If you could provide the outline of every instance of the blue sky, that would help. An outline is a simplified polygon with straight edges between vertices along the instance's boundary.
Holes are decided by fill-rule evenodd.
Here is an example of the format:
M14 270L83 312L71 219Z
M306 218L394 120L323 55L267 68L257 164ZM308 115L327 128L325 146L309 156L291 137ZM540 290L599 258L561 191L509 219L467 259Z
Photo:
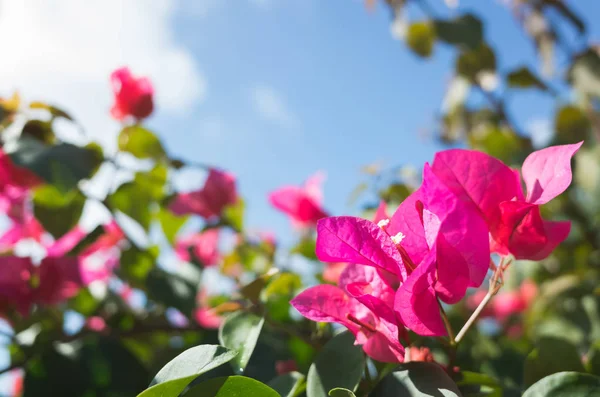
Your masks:
M248 203L248 224L287 233L289 222L270 208L265 195L282 184L299 183L316 170L323 169L329 174L325 187L326 205L335 215L354 211L346 205L349 194L359 181L361 165L383 160L386 165L413 164L419 168L441 147L431 137L435 130L435 118L452 74L453 50L438 43L430 60L419 59L390 34L390 15L385 7L379 6L374 13L368 13L359 1L224 1L202 10L202 16L183 6L175 15L177 40L190 50L198 60L207 82L207 97L182 117L176 118L159 113L151 122L167 141L170 150L188 159L214 164L230 169L239 176L241 190ZM507 8L499 1L461 0L459 9L450 10L440 1L431 1L439 16L453 16L467 10L478 14L485 22L485 34L499 54L499 70L504 71L524 64L536 69L539 63L532 44L518 26ZM510 109L524 126L536 123L543 126L553 112L554 99L529 92L510 102ZM587 16L600 15L600 4L591 0L577 2L575 9L587 10ZM265 96L275 102L263 109L255 103ZM420 19L423 15L419 9L409 8L409 18ZM559 53L556 66L561 74L564 66ZM590 36L598 38L598 24L591 29Z

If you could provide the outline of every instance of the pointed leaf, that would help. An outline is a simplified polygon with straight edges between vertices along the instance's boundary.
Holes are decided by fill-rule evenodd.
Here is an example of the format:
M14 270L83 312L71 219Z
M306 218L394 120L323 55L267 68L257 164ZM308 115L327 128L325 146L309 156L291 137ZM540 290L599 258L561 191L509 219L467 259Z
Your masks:
M219 329L219 340L222 345L230 349L238 352L238 354L232 362L233 367L236 372L243 372L251 357L257 342L264 323L264 318L253 315L255 314L240 311L227 316Z
M328 342L317 356L315 361L310 367L307 378L307 397L327 397L330 390L334 388L341 387L351 390L355 390L361 379L365 365L365 356L360 346L354 345L354 337L350 332L346 331L337 335Z
M457 386L440 365L436 363L420 362L412 362L401 365L400 370L396 371L384 378L376 389L376 395L381 396L394 396L417 397L433 396L454 397L460 397L461 394Z
M139 397L170 396L176 396L180 394L190 382L198 376L227 362L234 358L237 353L217 345L201 345L189 349L180 354L164 366L157 374L152 381L149 388L140 394Z
M150 131L138 125L124 128L119 134L118 141L119 150L130 153L136 157L142 159L150 158L154 159L158 159L165 156L165 152L160 141L157 136Z
M600 395L600 377L595 376L583 373L573 372L559 372L546 377L535 383L524 392L523 397L587 397Z
M268 386L254 379L242 376L230 376L228 377L222 377L208 380L195 385L181 396L185 397L261 397L281 397L278 393Z
M294 371L294 372L287 373L279 376L270 381L268 385L276 391L283 397L295 397L301 390L305 380L305 376L303 374Z

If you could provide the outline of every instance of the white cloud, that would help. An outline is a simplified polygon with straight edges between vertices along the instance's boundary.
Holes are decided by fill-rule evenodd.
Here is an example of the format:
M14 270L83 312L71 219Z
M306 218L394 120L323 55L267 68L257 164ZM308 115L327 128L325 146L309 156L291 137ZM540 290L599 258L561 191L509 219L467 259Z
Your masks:
M284 128L290 129L298 127L300 123L297 117L289 107L284 97L276 90L272 87L265 85L256 85L252 91L252 101L256 112L265 120Z
M91 1L69 0L5 0L0 3L0 35L8 39L3 42L4 59L0 64L1 95L6 96L17 88L26 99L48 101L66 109L96 138L100 138L102 143L112 143L119 124L110 119L108 112L112 101L108 79L111 71L120 66L129 65L135 74L150 76L155 86L157 112L176 113L188 109L206 95L206 83L189 51L176 43L173 28L173 16L176 9L175 0L107 0Z

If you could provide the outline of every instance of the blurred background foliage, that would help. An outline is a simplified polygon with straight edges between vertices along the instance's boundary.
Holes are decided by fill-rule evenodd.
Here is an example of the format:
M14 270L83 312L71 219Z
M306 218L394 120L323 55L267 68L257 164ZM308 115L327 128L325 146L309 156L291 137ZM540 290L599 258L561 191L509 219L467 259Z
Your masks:
M0 122L4 150L16 164L30 170L45 183L34 189L32 200L33 215L54 238L61 238L79 222L86 203L94 202L112 214L125 233L118 247L119 266L105 289L90 284L60 304L35 303L27 313L2 306L7 325L1 336L11 353L11 364L2 372L21 371L23 385L5 394L29 396L134 396L146 389L158 371L180 353L199 345L220 345L238 351L236 358L222 358L229 364L189 374L175 395L202 396L215 384L267 396L269 392L245 378L252 378L270 386L284 396L321 396L315 385L317 375L329 386L356 390L356 396L394 396L409 389L389 365L369 361L366 375L358 363L366 359L345 334L334 337L332 326L305 321L290 309L289 300L306 286L323 280L324 265L315 260L314 230L304 231L291 251L282 252L274 239L245 229L243 199L227 206L220 216L195 224L200 232L219 228L222 239L218 264L209 268L191 249L189 260L174 267L161 264L161 253L180 240L182 227L191 223L189 217L176 215L167 208L175 194L171 178L186 167L207 169L204 164L187 163L169 154L156 134L139 124L125 126L118 136L118 154L110 156L84 136L82 145L64 142L53 132L56 119L76 123L76 117L61 108L38 102L23 104L18 95L0 101ZM493 43L502 37L489 37L484 20L467 11L451 18L424 0L368 0L365 11L381 6L390 12L392 33L403 40L406 48L425 61L435 57L438 47L450 47L454 53L453 72L436 125L436 138L449 147L468 147L486 152L517 168L535 145L510 115L509 102L531 89L554 99L553 135L544 145L586 142L575 158L574 181L567 192L543 207L544 218L573 222L571 236L547 259L540 262L517 261L511 268L502 294L518 292L526 279L538 286L525 307L506 316L485 315L468 334L453 357L439 341L411 335L414 346L428 346L437 362L446 366L464 396L517 395L543 377L565 370L600 375L600 200L600 47L589 41L585 21L563 0L506 0L505 12L512 13L539 56L539 65L524 64L500 71ZM351 200L369 220L382 199L391 211L420 184L420 171L405 164L389 167L373 163L365 166ZM85 182L93 179L101 166L128 173L124 181L114 180L108 190L98 196ZM473 311L468 299L449 310L451 324L458 330ZM106 233L100 225L69 252L75 256ZM290 257L299 255L313 263L301 273L289 266ZM216 327L196 320L202 308L218 319ZM73 331L68 325L72 317L83 318L84 325ZM417 8L424 17L414 20L408 18L408 7ZM411 367L417 380L422 367ZM33 279L32 288L43 282L58 282ZM335 395L353 395L341 389ZM227 353L210 351L217 358Z

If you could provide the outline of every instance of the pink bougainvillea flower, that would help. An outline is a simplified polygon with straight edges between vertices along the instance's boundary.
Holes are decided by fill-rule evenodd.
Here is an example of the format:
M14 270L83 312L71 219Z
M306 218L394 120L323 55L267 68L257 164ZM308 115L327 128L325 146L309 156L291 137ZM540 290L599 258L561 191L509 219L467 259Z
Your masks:
M537 293L537 286L532 280L524 280L518 289L507 291L503 291L499 293L491 300L482 313L480 317L491 317L503 323L512 315L521 313L527 310L532 304ZM467 306L471 309L475 309L481 302L486 295L486 291L478 291L470 296L467 302Z
M366 354L379 361L386 362L403 362L404 348L400 342L401 338L406 339L406 332L403 324L399 322L393 311L393 303L394 291L380 275L377 269L360 265L349 264L340 278L339 286L326 284L313 287L304 291L290 302L305 318L320 322L335 322L343 325L356 336L356 345L362 345Z
M118 120L122 120L126 117L131 116L139 120L148 117L152 112L154 107L153 100L153 87L149 79L145 77L134 77L128 67L123 67L116 70L111 74L110 79L114 95L114 103L111 109L111 115Z
M521 172L527 190L526 195L523 194L519 174L498 160L481 152L455 149L437 153L432 168L437 177L464 202L471 206L486 222L490 232L493 251L503 255L513 254L517 259L540 260L546 258L560 242L566 239L570 231L570 222L547 221L541 218L540 206L565 191L572 179L570 159L581 146L582 142L575 144L550 147L530 154L523 164Z
M27 190L42 184L42 180L32 172L25 168L20 167L14 164L9 155L0 150L0 191L4 191L5 186L10 186Z
M79 290L83 284L79 272L78 258L68 257L59 258L47 257L37 266L33 264L30 258L26 258L11 256L0 257L0 306L3 310L9 307L15 308L23 315L27 315L34 304L43 305L54 305L74 296Z
M205 267L217 265L220 259L220 254L218 249L219 235L219 230L215 228L184 237L177 241L175 245L175 251L178 257L184 261L191 261L190 250L192 251L195 258L197 260Z
M3 194L0 194L0 211L4 212L12 222L11 225L0 238L0 249L4 250L12 248L19 240L30 238L36 241L41 241L45 231L41 225L34 217L30 202L31 194L29 189L12 185L6 185L3 190Z
M120 253L120 245L125 239L125 234L114 220L104 225L104 233L78 254L81 278L85 285L89 285L91 282L100 280L105 281L111 276L114 269L118 264ZM77 225L69 232L47 247L47 257L61 257L68 254L71 250L85 238L87 234L81 227Z
M304 186L285 186L269 194L269 202L276 208L289 216L294 227L301 228L314 226L318 220L328 216L326 212L322 207L323 196L321 188L324 178L323 173L316 173L305 182Z
M107 325L105 321L102 317L98 316L90 316L86 321L86 328L96 332L102 332L107 329Z
M338 217L322 219L317 226L317 239L316 254L321 261L342 261L374 267L390 286L397 289L394 306L397 315L408 328L419 334L432 336L445 335L446 331L439 311L438 298L447 303L455 303L464 297L467 287L477 287L483 282L489 265L489 245L487 228L483 220L456 197L431 171L430 167L425 165L423 186L406 199L398 208L390 221L384 220L376 224L370 221L349 217Z
M323 279L328 282L332 283L337 284L340 276L346 267L348 263L340 262L331 262L325 264L325 268L323 272ZM377 209L372 222L377 223L383 221L383 225L389 223L389 217L387 213L386 205L385 201L381 201Z
M235 204L238 200L236 188L236 180L233 174L215 169L211 169L203 187L199 190L187 193L181 193L177 195L170 205L170 210L174 213L178 215L196 214L207 219L220 216L226 206Z

